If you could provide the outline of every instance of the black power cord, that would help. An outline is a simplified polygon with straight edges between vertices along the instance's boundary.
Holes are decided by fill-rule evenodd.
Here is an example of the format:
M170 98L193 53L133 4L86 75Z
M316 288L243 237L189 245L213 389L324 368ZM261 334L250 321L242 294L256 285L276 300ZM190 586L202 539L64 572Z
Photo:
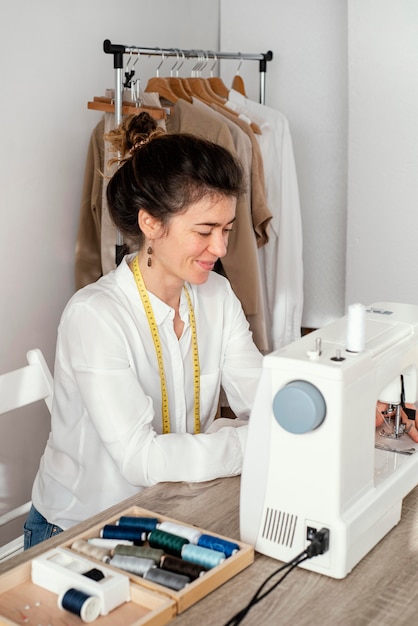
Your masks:
M325 553L329 548L329 530L323 527L313 535L310 544L306 547L304 551L299 554L293 559L272 572L263 582L257 590L246 606L233 616L224 626L238 626L246 616L252 607L262 600L267 596L289 575L291 571L304 561L321 554ZM267 590L262 593L269 581L279 573L287 569L287 571L274 583Z

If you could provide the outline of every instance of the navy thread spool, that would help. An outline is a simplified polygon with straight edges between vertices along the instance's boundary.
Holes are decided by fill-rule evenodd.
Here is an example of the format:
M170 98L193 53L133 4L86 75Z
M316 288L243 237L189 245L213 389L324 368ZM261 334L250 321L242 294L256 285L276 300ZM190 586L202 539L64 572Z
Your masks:
M156 564L153 559L143 558L134 556L124 555L114 555L110 561L110 565L123 570L134 574L139 576L143 576L150 568L155 568Z
M158 565L164 555L164 551L160 549L143 546L130 546L120 545L115 547L113 551L113 555L117 555L136 556L142 558L147 558L151 559Z
M181 556L183 546L189 543L188 539L171 534L161 530L155 529L149 534L148 539L149 545L154 548L159 548L163 550L168 554L175 556Z
M209 569L215 567L219 564L224 561L226 557L224 553L203 547L189 544L183 546L181 556L184 560L199 564Z
M228 541L217 537L206 534L202 534L198 540L197 545L203 547L207 548L224 553L227 558L239 551L239 545L233 542Z
M105 539L120 539L133 541L137 545L143 545L145 538L143 531L135 527L130 526L126 526L112 525L109 524L104 526L101 532L101 537Z
M162 559L160 565L161 569L171 571L175 573L182 574L190 578L191 581L197 579L207 571L207 568L203 567L202 565L183 560L181 558L169 555L165 555Z
M189 526L179 524L165 520L158 525L158 528L163 531L168 532L175 535L187 538L190 543L197 544L199 538L202 534L200 530Z
M178 591L184 588L191 580L186 576L167 571L157 568L152 568L144 574L143 578L159 584L172 589Z
M102 571L96 568L93 568L83 573L82 575L87 577L97 582L104 579L106 577L105 576Z
M128 526L135 527L147 533L150 532L156 528L159 521L158 518L145 517L141 516L121 516L118 521L117 524L121 526Z
M91 596L80 590L71 588L59 596L58 601L58 607L68 611L80 617L85 622L91 622L98 618L101 612L101 601L99 597L95 596Z

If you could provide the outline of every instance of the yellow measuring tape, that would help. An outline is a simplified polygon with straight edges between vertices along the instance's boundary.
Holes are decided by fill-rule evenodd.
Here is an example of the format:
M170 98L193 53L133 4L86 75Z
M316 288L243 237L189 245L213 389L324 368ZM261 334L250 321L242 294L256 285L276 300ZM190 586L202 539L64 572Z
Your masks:
M163 433L166 434L170 432L170 423L168 397L162 350L157 326L152 308L139 266L138 257L135 258L132 264L132 268L137 286L146 314L154 344L158 363L160 377L162 406L162 419ZM196 322L193 307L189 293L184 284L184 289L188 304L192 337L193 378L194 382L194 433L200 433L200 369L197 340Z

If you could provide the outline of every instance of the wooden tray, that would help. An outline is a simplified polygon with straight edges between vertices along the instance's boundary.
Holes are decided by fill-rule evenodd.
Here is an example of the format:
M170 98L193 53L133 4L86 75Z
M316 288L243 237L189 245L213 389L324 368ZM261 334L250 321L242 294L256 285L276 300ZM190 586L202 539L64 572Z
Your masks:
M234 576L253 562L254 558L254 550L252 546L234 540L240 547L239 551L214 568L205 573L202 577L190 583L186 587L179 591L172 590L132 574L128 574L132 581L151 590L156 591L175 600L179 614L212 591ZM122 516L143 516L156 517L161 521L170 521L177 524L188 525L172 518L160 515L137 506L133 506L108 519L106 523L113 524ZM78 539L85 539L98 537L104 524L102 523L94 526L70 541L63 543L62 547L70 548L71 544ZM203 533L209 532L195 526L191 526ZM228 538L216 535L227 540Z
M128 572L122 572L130 578L131 601L122 605L105 616L101 616L92 623L98 626L162 626L169 623L177 614L184 611L250 565L254 559L254 550L252 546L233 540L239 545L240 550L178 592ZM56 595L31 582L31 560L3 574L0 578L0 626L4 625L41 624L45 626L79 626L84 623L79 617L58 608ZM187 525L172 518L160 515L146 509L135 506L122 511L103 522L95 525L69 540L63 542L60 547L72 552L71 545L78 539L87 539L100 536L100 531L105 524L113 524L122 516L143 516L156 517L161 521L170 521L178 524ZM88 558L96 568L101 562L89 557ZM204 533L213 534L198 527L191 527ZM217 536L230 541L227 537ZM113 567L107 563L106 568Z
M31 624L47 626L79 626L84 623L79 617L68 612L60 610L57 605L57 595L31 582L31 560L0 576L0 625L18 625ZM105 616L101 616L92 623L98 626L164 626L170 622L176 614L176 606L174 601L167 597L131 583L131 601L123 604Z

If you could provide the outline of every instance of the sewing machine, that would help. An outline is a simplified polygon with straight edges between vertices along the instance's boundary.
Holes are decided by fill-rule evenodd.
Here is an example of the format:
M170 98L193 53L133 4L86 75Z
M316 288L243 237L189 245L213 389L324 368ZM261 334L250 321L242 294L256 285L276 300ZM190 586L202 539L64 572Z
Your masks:
M364 344L358 351L347 351L348 315L263 358L263 370L251 416L241 481L240 528L242 541L254 545L255 550L287 563L306 548L315 530L329 529L329 550L304 562L301 567L336 578L343 578L400 520L403 499L418 483L418 447L407 434L408 426L401 423L399 405L416 403L417 397L418 339L418 306L393 303L378 303L363 308ZM375 416L377 399L390 404L392 412L383 427L376 428Z

